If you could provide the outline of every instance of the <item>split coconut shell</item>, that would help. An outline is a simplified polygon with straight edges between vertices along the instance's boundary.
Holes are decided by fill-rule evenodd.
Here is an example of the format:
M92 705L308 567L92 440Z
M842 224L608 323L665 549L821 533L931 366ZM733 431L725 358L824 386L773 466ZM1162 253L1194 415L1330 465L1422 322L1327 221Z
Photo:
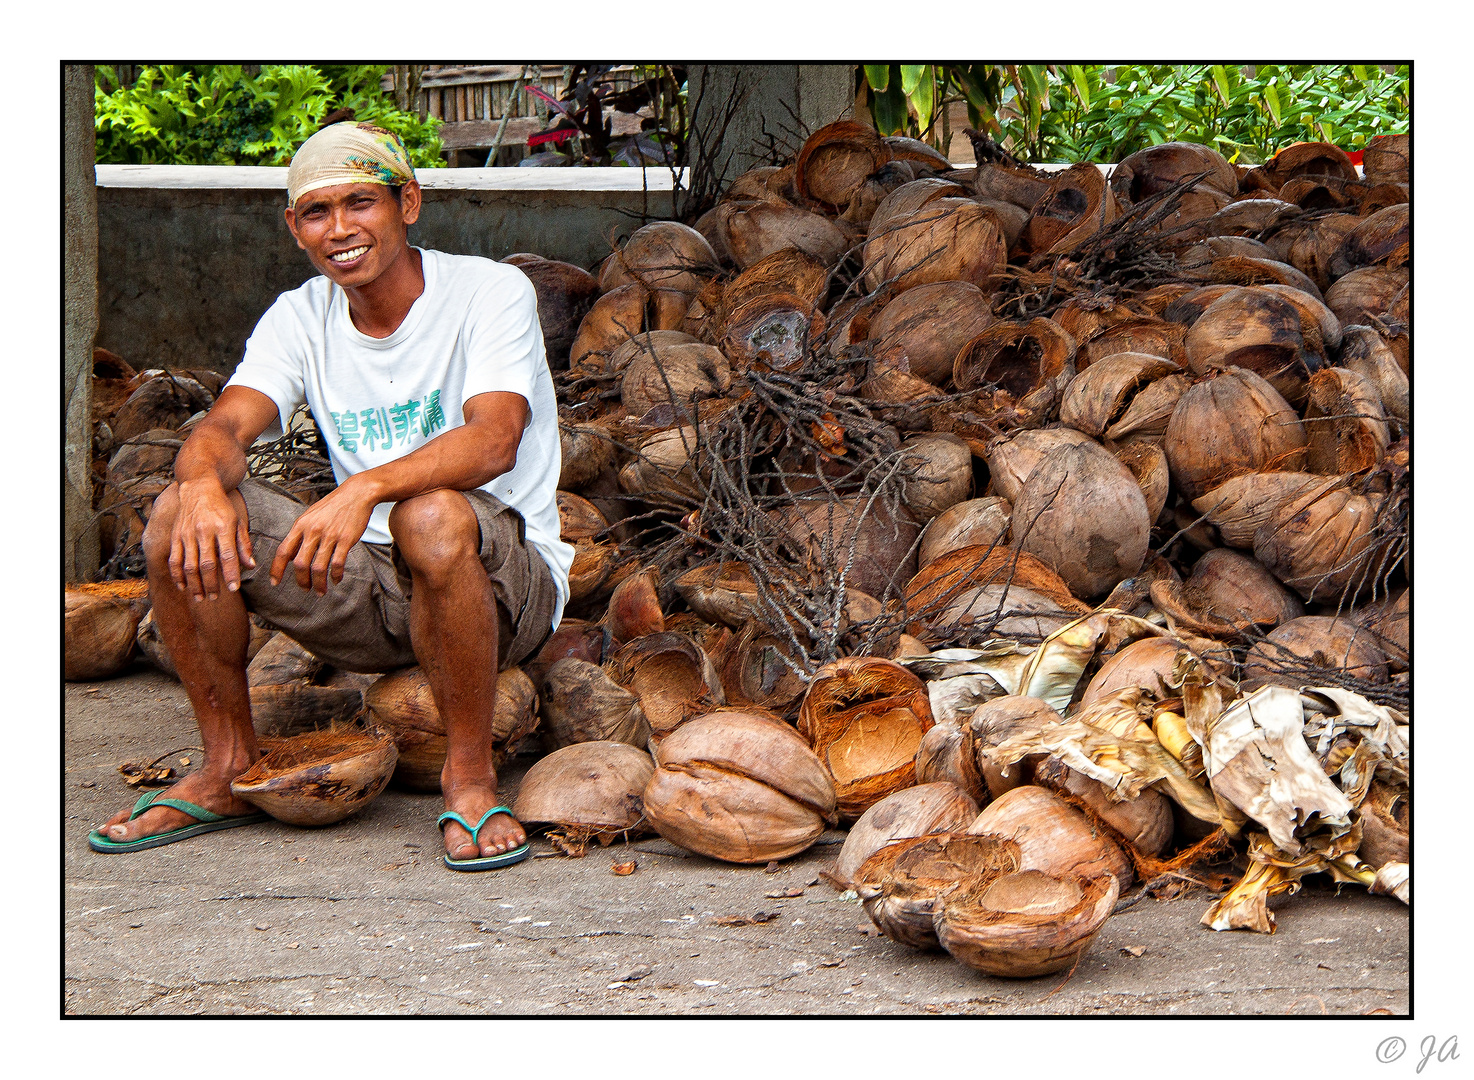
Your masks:
M962 832L976 817L979 809L976 801L962 789L950 782L929 782L899 791L874 804L852 825L830 877L844 888L852 887L854 876L864 862L879 849L896 841L939 833Z
M618 684L638 696L641 709L650 725L652 738L659 742L694 716L704 714L726 703L718 673L704 651L689 638L676 632L666 631L637 638L620 649L605 666L608 675Z
M615 838L637 836L646 831L641 797L656 768L649 754L621 741L589 741L559 748L533 764L521 781L511 812L522 824L555 826L575 847L595 838L606 844Z
M541 719L554 746L560 748L580 743L617 741L643 750L649 742L651 729L637 695L617 683L595 663L575 657L564 657L550 665L541 684Z
M991 389L993 399L984 409L1012 427L1037 426L1049 418L1076 373L1073 362L1076 340L1051 319L1037 318L1022 322L998 323L963 345L955 358L952 375L957 390Z
M397 752L394 738L384 731L346 727L304 733L278 742L249 769L231 782L231 792L281 821L300 826L322 826L338 822L363 809L382 792L396 768Z
M90 681L112 677L124 669L134 654L138 626L149 610L148 583L144 578L123 580L67 587L64 597L64 677L66 681Z
M853 821L882 798L915 784L914 760L922 738L933 722L927 691L920 679L898 663L875 657L847 657L821 667L810 683L798 716L798 731L808 742L833 780L839 813L844 820Z
M1298 416L1276 389L1254 371L1232 367L1207 377L1183 393L1168 424L1163 445L1176 489L1188 499L1196 499L1236 476L1248 473L1297 470L1303 468L1308 438Z
M1018 846L1020 869L1036 869L1052 875L1077 875L1091 879L1106 874L1114 876L1124 889L1135 878L1132 864L1121 848L1094 827L1085 814L1042 787L1025 785L1004 793L983 810L967 831L972 834L992 835L1011 841Z
M1312 472L1334 475L1351 473L1373 468L1382 461L1391 440L1377 386L1368 377L1347 368L1334 367L1321 370L1311 378L1303 424L1308 436L1307 465Z
M762 711L725 710L692 719L660 744L657 768L643 794L645 815L662 837L690 851L732 863L762 863L795 855L811 846L835 818L835 795L832 781L813 751L793 729Z
M1391 538L1377 525L1385 501L1379 494L1361 495L1341 486L1320 492L1312 491L1280 502L1254 534L1254 557L1281 581L1308 601L1321 602L1350 599L1369 590L1393 567L1385 564Z
M962 346L986 330L993 321L987 294L969 281L944 281L912 288L888 303L870 323L869 334L873 356L882 363L910 373L938 386L944 385L951 379L955 360Z

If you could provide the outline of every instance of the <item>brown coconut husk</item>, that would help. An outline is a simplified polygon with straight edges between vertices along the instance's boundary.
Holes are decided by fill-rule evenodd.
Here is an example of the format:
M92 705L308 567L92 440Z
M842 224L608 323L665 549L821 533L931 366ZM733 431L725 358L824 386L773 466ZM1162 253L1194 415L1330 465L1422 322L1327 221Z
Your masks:
M798 249L788 248L773 253L760 260L721 287L722 311L734 311L748 301L760 296L776 293L795 296L811 309L818 307L828 291L829 273L825 265Z
M941 386L950 381L957 352L969 341L985 331L993 320L987 295L971 282L949 281L919 286L907 291L889 303L870 321L869 334L873 354L877 360Z
M1014 250L1030 215L1028 211L1011 203L984 197L976 197L975 201L994 214L1003 231L1004 240L1008 250Z
M641 708L650 724L652 737L658 743L689 719L726 703L719 676L705 652L685 635L667 631L637 638L617 651L604 668L614 681L639 697Z
M95 424L111 417L131 393L126 384L139 373L125 359L102 347L93 347L91 422Z
M1269 197L1241 198L1225 206L1200 226L1207 236L1233 236L1261 238L1264 233L1301 216L1302 208L1291 202Z
M1345 238L1362 220L1357 214L1319 214L1302 216L1278 226L1265 240L1276 258L1295 267L1307 275L1324 293L1334 281L1329 267Z
M625 339L609 352L605 366L610 373L624 373L637 358L653 356L664 358L668 349L678 345L697 343L698 339L681 330L651 330Z
M1106 440L1117 442L1126 440L1151 442L1160 445L1178 401L1192 384L1191 379L1184 374L1170 374L1151 381L1133 396L1119 417L1104 432Z
M1325 358L1317 327L1311 327L1315 337L1308 337L1297 306L1284 297L1265 290L1242 288L1229 291L1212 303L1193 324L1184 338L1188 365L1196 375L1232 367L1250 370L1270 384L1287 402L1302 401L1310 373L1318 368Z
M1395 674L1408 670L1410 659L1410 590L1404 588L1385 600L1367 605L1353 614L1353 618L1368 631L1375 643L1387 657L1389 671Z
M110 425L115 441L120 443L154 429L176 430L195 413L209 409L214 401L214 395L196 380L182 374L160 372L137 387L114 414Z
M872 235L884 230L894 221L912 215L938 199L966 198L966 190L954 181L939 177L927 177L900 185L887 195L876 207L869 220L869 230Z
M1215 527L1224 544L1234 548L1252 549L1255 534L1283 500L1329 491L1340 483L1340 479L1289 470L1270 472L1249 472L1232 478L1216 486L1192 502L1193 509L1206 517L1208 523Z
M947 171L955 168L945 154L921 140L899 135L890 135L882 138L894 159L914 162L926 168Z
M683 425L655 433L641 440L637 457L620 471L619 482L622 489L649 502L674 501L676 505L698 496L694 466L700 455L697 430L692 426Z
M878 499L872 503L868 496L853 496L831 499L826 495L800 498L791 505L771 514L791 544L810 559L813 566L831 568L831 573L846 570L846 585L880 599L896 594L916 573L916 542L920 526L903 507L893 516Z
M1287 300L1295 306L1301 318L1302 333L1314 352L1315 333L1319 335L1320 355L1327 355L1340 348L1343 332L1339 319L1322 301L1307 291L1284 284L1270 283L1255 287Z
M1403 202L1378 211L1366 217L1347 234L1340 247L1330 261L1329 269L1332 276L1338 279L1353 270L1378 264L1399 265L1406 262L1410 231L1410 204Z
M1275 388L1253 371L1231 366L1192 386L1179 400L1166 431L1163 444L1177 491L1189 499L1195 499L1237 475L1268 471L1296 471L1304 466L1307 436L1296 414Z
M1253 555L1277 578L1308 601L1322 602L1351 599L1371 589L1384 571L1390 538L1379 534L1376 522L1384 501L1380 494L1362 495L1340 486L1321 492L1312 491L1280 502L1255 533Z
M562 261L538 259L536 261L514 263L532 282L536 291L538 316L543 335L549 367L555 371L568 368L570 351L582 321L596 301L601 290L598 279L581 268Z
M661 405L671 406L678 417L691 415L695 401L724 394L731 383L731 373L726 356L714 346L693 342L661 347L641 352L632 359L624 370L621 386L622 402L631 415L640 416Z
M1119 898L1120 882L1113 877L1058 877L1035 870L1026 870L989 880L975 879L941 896L935 904L934 925L939 944L956 960L988 975L1017 978L1037 977L1074 967L1085 954Z
M704 619L736 629L741 627L754 618L763 619L765 611L756 582L747 566L741 563L724 561L695 568L683 574L675 583L675 588L691 609Z
M1195 143L1169 142L1150 147L1127 156L1111 171L1110 186L1117 198L1128 206L1172 188L1194 176L1206 173L1200 182L1231 196L1238 192L1238 180L1231 164L1211 148Z
M992 799L997 799L1007 792L1032 782L1034 768L1044 760L1045 755L1030 755L1006 765L995 765L984 751L1018 735L1036 733L1046 724L1060 721L1060 714L1044 700L1031 696L1006 694L984 702L973 711L967 722L974 741L973 745L979 771Z
M985 549L1002 543L1007 538L1013 505L997 495L957 503L940 514L927 525L922 535L918 556L919 571L923 571L943 556L965 547L981 547Z
M1351 181L1358 179L1355 167L1344 151L1328 142L1304 142L1294 144L1279 151L1261 168L1265 176L1275 187L1281 187L1290 180L1302 176L1330 177Z
M279 820L299 826L322 826L338 822L363 809L384 790L395 770L398 755L392 735L378 730L341 727L295 735L279 742L245 772L231 782L231 792Z
M801 365L811 349L824 333L824 318L807 300L790 293L770 292L750 298L729 311L722 325L722 347L741 371L756 364L778 370L790 370Z
M711 246L697 230L678 222L661 221L648 224L635 231L626 243L606 261L599 282L600 288L606 292L624 285L639 283L651 290L669 289L692 295L698 292L708 279L719 271L719 261Z
M574 658L596 665L602 664L606 645L606 630L599 625L578 619L565 617L549 636L536 654L522 665L535 687L541 688L552 665L561 659Z
M1374 779L1369 786L1367 794L1358 810L1363 829L1362 841L1357 850L1357 857L1369 865L1378 868L1393 862L1408 863L1410 855L1410 795L1406 788Z
M917 178L918 163L907 161L891 161L867 177L854 192L839 218L853 226L863 228L869 225L878 207L891 192Z
M957 639L975 641L982 637L1014 639L1037 643L1079 617L1074 612L1065 610L1057 601L1031 589L1016 585L990 584L963 588L923 624L913 623L911 627L927 634L930 639Z
M1051 757L1035 769L1035 783L1072 800L1078 800L1092 814L1113 828L1137 853L1153 857L1160 855L1171 842L1175 826L1171 800L1161 792L1150 788L1143 789L1134 799L1113 800L1106 785L1067 766L1057 758ZM1150 719L1151 711L1148 707L1145 718ZM1139 693L1133 689L1127 693Z
M567 491L559 490L555 493L560 522L560 538L569 543L582 539L592 539L608 528L608 521L598 509L586 499Z
M597 592L607 581L614 567L617 550L615 543L581 539L574 542L574 555L569 572L569 604L576 604Z
M64 598L64 680L69 681L92 681L111 677L124 669L134 654L139 623L149 610L148 582L142 578L67 587Z
M321 660L285 634L276 633L262 646L247 666L247 682L250 687L310 682L317 679L324 666Z
M892 151L873 128L853 121L839 121L819 128L806 139L795 161L794 186L801 197L823 204L835 212L844 209L867 178L892 159Z
M1394 431L1406 426L1410 420L1410 387L1406 372L1402 368L1393 352L1379 332L1368 326L1353 325L1345 328L1339 362L1343 367L1367 379L1374 387L1390 427Z
M540 684L542 721L554 746L560 747L589 742L616 741L643 749L649 742L651 730L637 695L616 683L595 663L575 657L564 657L551 664Z
M1120 212L1116 197L1095 164L1076 164L1054 175L1049 190L1034 206L1014 254L1023 255L1070 252L1089 236L1115 221Z
M1091 597L1104 594L1119 581L1139 572L1148 552L1151 521L1142 491L1131 471L1107 451L1095 444L1064 448L1033 471L1014 504L1012 544L1020 551L1032 554L1060 575L1074 596Z
M1088 369L1076 375L1065 388L1060 405L1060 421L1069 426L1099 439L1124 414L1134 398L1145 387L1164 376L1179 372L1180 366L1163 357L1133 352L1122 352L1094 361Z
M1376 136L1368 142L1363 152L1363 178L1372 183L1408 183L1410 178L1411 146L1409 133Z
M1294 203L1307 212L1334 210L1358 211L1360 202L1370 188L1360 180L1349 180L1338 177L1322 176L1302 176L1289 181L1278 191L1279 198Z
M645 568L625 578L614 588L609 600L605 621L613 642L622 645L639 637L665 631L665 622L658 594L659 574L654 568Z
M1064 448L1095 442L1087 435L1071 427L1055 427L1045 429L1017 431L994 440L987 445L984 456L990 474L990 488L996 494L1015 504L1026 481L1038 465Z
M533 764L520 783L511 812L525 826L545 825L555 827L566 844L579 854L592 838L605 845L616 839L636 837L653 831L645 824L641 796L656 768L648 753L619 741L592 741L561 747Z
M759 621L751 620L738 630L718 661L720 679L728 702L735 707L757 706L787 717L794 714L806 688L804 682L791 658L791 647L781 638L773 634Z
M1174 637L1155 636L1141 639L1124 646L1103 663L1087 685L1080 699L1081 706L1106 699L1124 689L1139 688L1162 698L1171 696L1171 690L1168 684L1180 655L1185 651L1184 645Z
M903 498L904 505L918 522L927 523L944 511L968 498L973 488L972 452L967 443L957 436L945 433L928 433L908 439L902 446L908 465L915 472L906 479Z
M1185 326L1152 318L1139 318L1125 321L1105 329L1081 344L1077 350L1075 360L1077 371L1081 371L1109 356L1121 354L1142 354L1168 359L1180 367L1185 365Z
M658 329L648 325L647 308L651 299L650 290L634 283L621 286L603 294L592 306L581 322L570 349L570 367L583 367L598 371L603 370L609 353L630 338L648 329Z
M946 281L966 281L980 286L1006 266L1007 255L1002 226L993 212L967 198L943 198L934 200L915 212L893 216L882 226L873 226L862 252L866 285L872 292L887 284L894 294L925 284Z
M1012 165L1000 163L980 163L975 172L973 188L977 195L1008 202L1029 211L1049 192L1052 180L1051 175L1024 165Z
M1213 303L1239 286L1224 284L1213 284L1199 287L1178 295L1162 308L1161 316L1164 320L1182 325L1190 328Z
M1112 874L1125 888L1135 878L1132 863L1120 847L1094 826L1084 813L1041 786L1024 785L1004 793L983 810L967 831L971 834L999 836L1018 845L1020 869L1034 869L1055 875L1077 874L1088 879Z
M1155 523L1161 518L1170 490L1170 472L1165 454L1159 446L1150 441L1134 441L1113 446L1110 451L1134 476L1145 500L1149 521Z
M954 550L933 561L907 584L903 597L908 615L921 621L936 621L963 596L988 585L1025 589L1049 601L1052 610L1065 613L1084 614L1091 609L1073 596L1065 580L1042 561L1028 553L1001 546L971 546Z
M853 821L881 798L915 784L914 759L923 735L933 724L926 688L919 678L897 663L874 657L847 657L821 667L811 682L798 714L798 732L807 740L834 781L838 811L843 820Z
M439 791L441 774L447 752L446 730L423 672L418 665L385 675L362 693L370 723L390 733L400 754L393 778L396 784L417 791ZM491 732L493 759L497 767L538 724L537 693L530 677L514 666L498 674L492 712Z
M1321 292L1312 279L1293 266L1273 259L1236 255L1228 255L1214 259L1206 268L1206 276L1210 281L1244 286L1281 285L1302 291L1320 301Z
M561 490L578 491L594 480L606 468L614 463L615 449L610 428L600 424L588 423L560 426L561 467L558 485Z
M1303 424L1309 437L1307 463L1312 472L1335 475L1357 472L1374 467L1382 461L1391 440L1378 389L1367 377L1349 369L1333 367L1317 372L1312 378Z
M1173 623L1201 636L1224 637L1246 632L1254 628L1269 629L1304 615L1304 608L1300 601L1256 560L1225 547L1204 553L1194 565L1192 573L1182 585L1169 581L1154 582L1151 587L1153 600Z
M1336 280L1326 292L1325 302L1345 327L1354 324L1375 325L1373 319L1387 314L1398 295L1409 283L1409 270L1405 267L1392 267L1377 265L1353 270Z
M914 763L918 786L946 782L967 795L978 808L987 803L991 796L978 764L975 742L970 726L955 718L938 723L923 736ZM965 823L948 828L964 828L972 821L970 816Z
M1386 656L1367 631L1350 619L1316 616L1303 616L1280 625L1254 645L1244 657L1240 688L1246 693L1267 684L1297 688L1322 682L1328 673L1342 673L1351 678L1374 684L1386 683L1388 676Z
M798 249L827 267L836 264L850 246L850 240L843 230L830 220L780 199L771 198L754 202L724 201L718 205L716 228L726 247L739 267L749 268L763 258L783 249Z
M642 795L646 816L663 838L685 849L730 863L761 863L791 856L809 848L835 818L834 786L819 760L801 737L771 714L756 710L723 710L693 719L660 744L657 769Z
M842 889L851 889L856 874L864 862L877 851L893 842L940 833L961 832L977 817L978 805L973 797L952 782L924 782L889 796L870 807L851 827L834 867L826 876Z
M1021 858L1018 846L994 836L971 836L957 831L899 840L882 847L867 858L853 874L854 886L870 918L887 938L915 948L934 951L940 949L933 924L933 908L941 895L966 880L990 881L1019 868Z
M1178 257L1178 265L1184 269L1202 270L1211 267L1217 259L1246 258L1256 260L1278 261L1273 250L1259 241L1243 236L1211 236L1182 251ZM1227 280L1214 274L1213 280Z
M1127 302L1119 303L1097 296L1089 294L1073 296L1060 305L1050 317L1079 344L1091 340L1113 328L1138 322L1143 318L1143 314L1134 304Z
M1076 341L1053 321L1041 317L1022 322L998 323L963 345L958 352L953 367L953 381L958 390L985 390L976 407L1002 427L1037 426L1054 414L1066 386L1075 376L1074 359Z

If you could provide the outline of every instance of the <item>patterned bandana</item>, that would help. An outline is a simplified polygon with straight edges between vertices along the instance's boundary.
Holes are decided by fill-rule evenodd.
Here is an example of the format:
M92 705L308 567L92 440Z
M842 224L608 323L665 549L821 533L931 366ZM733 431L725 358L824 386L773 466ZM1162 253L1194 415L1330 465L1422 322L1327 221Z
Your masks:
M303 194L321 188L345 184L364 183L399 186L415 179L404 145L396 134L368 123L345 121L327 127L310 137L299 149L291 161L288 173L289 206L294 206Z

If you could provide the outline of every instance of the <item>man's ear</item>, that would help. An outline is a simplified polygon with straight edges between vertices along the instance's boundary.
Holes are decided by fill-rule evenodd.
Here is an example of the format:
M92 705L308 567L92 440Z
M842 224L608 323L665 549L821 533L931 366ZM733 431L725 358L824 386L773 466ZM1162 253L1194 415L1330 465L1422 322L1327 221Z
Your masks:
M306 246L302 243L295 224L295 213L293 208L289 207L284 210L284 216L287 226L298 246L301 250L306 250Z
M407 226L413 224L417 221L422 204L421 188L417 181L409 180L403 187L401 193L401 209L403 221Z

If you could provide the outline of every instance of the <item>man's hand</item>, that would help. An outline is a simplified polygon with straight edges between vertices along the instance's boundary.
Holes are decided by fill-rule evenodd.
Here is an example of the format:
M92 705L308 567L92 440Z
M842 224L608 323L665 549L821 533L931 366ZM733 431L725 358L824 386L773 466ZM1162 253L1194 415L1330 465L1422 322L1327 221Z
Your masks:
M200 480L181 482L178 486L180 507L171 536L169 564L171 579L195 600L217 599L222 585L232 593L239 588L241 563L250 569L255 567L247 525L217 478L209 477Z
M326 595L329 582L341 583L349 550L362 538L378 499L361 475L347 480L332 492L308 508L298 519L279 547L270 569L270 584L277 586L284 576L288 562L292 562L299 587Z

